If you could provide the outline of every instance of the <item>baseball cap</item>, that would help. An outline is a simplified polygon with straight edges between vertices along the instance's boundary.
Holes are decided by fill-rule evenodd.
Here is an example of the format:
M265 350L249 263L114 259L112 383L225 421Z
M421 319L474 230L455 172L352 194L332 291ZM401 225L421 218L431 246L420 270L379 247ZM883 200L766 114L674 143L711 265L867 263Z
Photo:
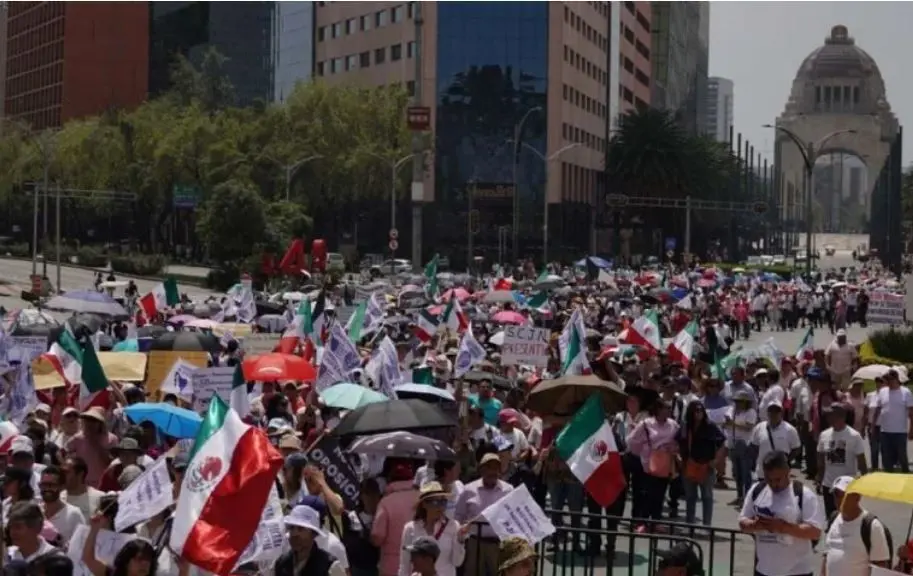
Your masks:
M496 462L500 464L500 458L498 454L492 453L488 453L483 455L479 463L479 466L483 466L491 462Z
M440 554L440 549L435 539L428 536L422 536L417 538L410 544L404 548L412 554L418 554L428 556L436 560Z
M783 406L781 402L777 400L774 400L768 404L767 409L769 411L772 409L782 410Z
M847 334L845 330L843 329L839 329L836 333L836 337L846 336Z
M837 478L834 482L832 486L833 490L845 493L849 487L853 482L855 478L851 476L844 475Z
M13 439L9 451L9 455L24 454L34 455L33 442L28 436L20 435Z

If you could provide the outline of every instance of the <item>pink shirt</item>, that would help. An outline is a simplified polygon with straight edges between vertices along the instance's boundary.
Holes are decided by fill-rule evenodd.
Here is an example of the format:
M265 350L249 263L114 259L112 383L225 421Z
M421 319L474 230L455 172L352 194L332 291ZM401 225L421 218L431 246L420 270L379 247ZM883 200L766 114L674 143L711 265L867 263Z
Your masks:
M77 456L85 460L88 470L85 481L88 486L97 488L101 478L111 461L110 448L117 445L118 441L117 437L109 432L102 440L102 446L98 448L93 448L89 446L83 432L81 430L69 440L64 448L67 455Z
M626 442L630 452L639 456L645 468L649 466L650 457L653 450L662 449L677 451L677 444L675 437L679 427L675 421L668 417L662 425L658 423L654 417L649 417L639 424L628 435Z
M413 519L419 492L414 488L412 480L391 482L387 485L385 492L378 505L372 529L372 538L380 541L380 554L379 573L383 576L396 576L399 572L400 557L402 549L402 536L405 525Z

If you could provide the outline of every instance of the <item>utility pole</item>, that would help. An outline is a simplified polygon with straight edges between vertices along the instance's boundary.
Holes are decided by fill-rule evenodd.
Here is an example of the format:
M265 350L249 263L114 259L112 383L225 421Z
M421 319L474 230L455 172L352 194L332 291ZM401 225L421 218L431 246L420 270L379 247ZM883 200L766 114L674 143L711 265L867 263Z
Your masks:
M423 222L422 205L424 201L424 176L423 133L412 126L413 131L412 144L413 161L411 197L412 201L412 260L413 270L417 272L421 271L423 266L422 260L423 250L422 242L423 232ZM416 1L414 5L414 11L413 16L415 28L414 73L414 87L413 106L416 110L422 107L424 74L423 69L423 1ZM426 117L430 123L430 109Z

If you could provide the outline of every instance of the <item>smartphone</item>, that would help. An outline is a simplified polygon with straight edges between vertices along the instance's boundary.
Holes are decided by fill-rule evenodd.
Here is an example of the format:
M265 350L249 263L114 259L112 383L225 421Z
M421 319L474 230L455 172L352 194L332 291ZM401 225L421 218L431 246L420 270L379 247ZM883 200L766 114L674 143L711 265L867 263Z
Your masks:
M768 507L757 507L756 510L757 514L762 517L773 518L775 515L772 510Z

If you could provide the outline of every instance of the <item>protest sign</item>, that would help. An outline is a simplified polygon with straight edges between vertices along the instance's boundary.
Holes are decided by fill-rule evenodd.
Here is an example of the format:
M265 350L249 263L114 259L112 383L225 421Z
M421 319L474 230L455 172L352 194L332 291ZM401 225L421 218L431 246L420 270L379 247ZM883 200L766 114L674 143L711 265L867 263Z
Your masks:
M355 509L359 501L359 484L358 475L340 446L338 437L323 435L309 448L305 455L308 461L316 465L321 469L330 488L341 496L345 504L346 509Z
M106 376L109 380L121 382L142 382L144 378L147 360L147 355L140 352L98 352L97 356ZM60 374L48 360L39 356L31 361L36 390L44 390L64 386L65 382Z
M513 536L520 536L534 545L545 538L555 533L555 528L544 512L533 499L525 485L521 484L507 495L483 510L480 514L489 522L491 527L501 541Z
M217 395L229 406L233 376L235 371L235 367L209 367L195 370L191 376L192 381L194 410L199 413L205 411L213 395Z
M29 336L10 336L12 343L9 353L12 360L18 360L22 362L29 363L35 358L46 352L48 348L48 341L46 336L37 337Z
M242 338L233 333L232 334L239 342L241 347L247 354L252 355L271 353L275 349L279 342L282 335L278 333L260 333L250 334Z
M179 351L151 350L148 355L145 389L148 395L154 398L160 397L159 388L163 380L177 360L182 359L199 368L206 368L208 360L208 353L203 351Z
M186 401L190 401L193 397L192 375L198 368L194 365L181 359L177 359L169 370L159 387L162 394L173 394Z
M271 562L280 556L286 539L284 535L283 508L275 484L272 488L259 525L251 541L238 560L236 572L241 565L251 562Z
M869 294L870 300L866 318L869 323L879 324L900 325L904 324L905 298L903 295L880 291L873 291Z
M154 464L147 469L124 490L118 494L118 510L114 521L115 529L119 532L142 521L148 520L169 506L174 502L172 481L169 474L166 457L160 457Z
M113 567L115 557L124 545L134 539L135 535L118 533L103 529L98 532L96 539L95 555L98 560L109 567ZM88 525L83 524L77 527L68 544L67 555L74 563L73 576L92 576L92 571L81 561L90 529Z
M502 364L527 365L545 368L548 362L549 340L549 330L545 328L536 328L524 326L506 325L504 329L504 342L501 348Z

